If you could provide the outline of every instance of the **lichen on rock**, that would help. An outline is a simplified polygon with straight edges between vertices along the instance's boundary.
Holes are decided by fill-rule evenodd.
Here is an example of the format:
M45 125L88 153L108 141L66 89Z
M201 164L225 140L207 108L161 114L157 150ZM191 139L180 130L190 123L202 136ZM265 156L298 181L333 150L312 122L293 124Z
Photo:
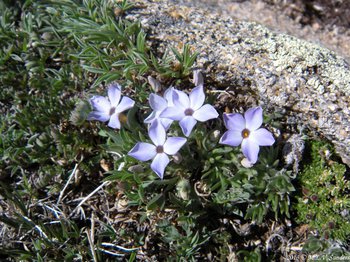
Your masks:
M346 60L329 50L312 43L284 34L276 33L257 23L235 20L233 18L189 6L179 5L176 0L160 1L141 0L137 4L143 8L136 8L128 15L128 19L140 19L149 37L152 41L151 46L157 53L163 53L170 46L178 47L186 43L190 44L199 54L196 66L203 69L212 89L231 90L236 94L248 94L254 97L253 103L263 105L266 109L283 114L287 122L307 130L312 134L320 135L333 143L338 153L346 164L350 167L350 71Z

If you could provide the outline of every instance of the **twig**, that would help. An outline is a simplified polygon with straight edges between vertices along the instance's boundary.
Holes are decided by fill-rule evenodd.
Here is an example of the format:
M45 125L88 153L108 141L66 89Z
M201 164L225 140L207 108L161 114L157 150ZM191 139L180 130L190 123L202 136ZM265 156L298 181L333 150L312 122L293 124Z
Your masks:
M113 247L121 250L127 252L131 252L139 250L139 248L125 248L121 246L116 245L111 243L102 242L101 245L107 247Z
M34 225L34 227L39 233L39 234L49 241L51 242L51 240L49 238L41 228L41 227L35 224L31 219L26 216L23 216L23 218L29 222L30 222L30 224Z
M86 229L86 235L87 235L90 248L93 258L93 261L96 262L97 262L97 259L95 251L94 244L91 238L91 233L89 229Z
M94 240L95 224L95 217L94 212L92 212L91 217L91 238L94 244Z
M126 255L122 254L121 254L113 252L100 248L99 249L99 250L105 253L115 256L123 257Z
M73 215L76 211L78 209L90 198L103 187L106 185L108 185L112 182L108 181L106 181L104 182L93 191L81 201L78 205L71 213L69 217Z
M51 211L52 211L52 212L57 219L58 219L62 218L60 216L60 214L62 215L63 213L62 212L57 210L52 207L49 206L45 204L39 203L39 205Z
M57 203L58 204L60 203L64 193L66 189L70 183L70 182L72 179L75 173L78 166L78 164L76 164L71 174L64 187L60 193Z

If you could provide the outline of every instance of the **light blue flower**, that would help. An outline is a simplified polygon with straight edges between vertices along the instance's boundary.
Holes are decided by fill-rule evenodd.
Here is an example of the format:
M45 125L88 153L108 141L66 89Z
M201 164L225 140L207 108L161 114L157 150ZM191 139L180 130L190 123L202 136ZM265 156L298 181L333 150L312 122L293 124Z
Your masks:
M168 118L174 120L179 121L180 126L185 136L189 136L194 126L196 125L197 121L204 122L210 119L218 118L218 114L213 106L208 104L204 104L205 98L204 90L202 85L201 85L194 88L190 94L188 95L182 91L176 90L174 88L173 95L173 106L167 107L160 115L160 117Z
M169 106L173 106L173 100L172 98L174 89L175 88L171 87L164 92L164 97L162 97L156 94L150 94L149 98L149 102L150 106L153 110L153 111L144 121L144 123L152 124L155 121L159 120L166 130L168 130L173 121L174 120L172 120L168 118L160 117L160 114Z
M121 88L119 84L115 83L108 86L108 98L101 96L94 96L89 100L94 110L88 114L87 120L96 120L104 122L108 121L108 126L112 128L120 129L119 114L124 111L133 107L135 102L131 99L125 96L121 98Z
M139 142L129 151L128 155L131 156L140 161L147 161L153 159L151 164L151 168L162 180L164 173L166 167L170 161L168 155L175 155L186 142L188 139L180 137L167 137L166 132L162 124L158 121L154 121L151 125L148 132L149 136L152 140L153 144L143 142Z
M259 150L259 146L271 146L275 141L271 132L270 132L264 128L259 128L262 124L263 120L262 109L261 107L258 107L249 109L245 112L244 117L238 113L228 114L224 113L223 117L226 128L229 130L225 132L221 138L219 143L228 145L233 146L239 146L241 143L241 148L244 155L252 165L257 162Z

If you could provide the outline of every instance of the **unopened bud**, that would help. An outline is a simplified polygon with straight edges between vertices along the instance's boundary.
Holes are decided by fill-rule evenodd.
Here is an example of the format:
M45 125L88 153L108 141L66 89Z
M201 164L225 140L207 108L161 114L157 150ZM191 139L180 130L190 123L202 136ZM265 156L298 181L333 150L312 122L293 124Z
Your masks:
M313 202L317 202L318 200L318 196L317 195L313 195L312 194L311 199Z
M203 86L204 84L203 76L200 70L195 70L193 73L193 79L195 86Z
M130 166L128 169L129 172L136 173L140 173L144 172L144 168L140 165L133 165L135 166Z
M247 158L243 158L241 162L242 166L246 168L251 168L254 164L250 162Z
M48 32L44 32L41 36L42 39L46 41L50 41L53 37L53 35L52 34Z
M181 163L183 159L182 155L178 152L174 155L173 154L173 159L174 163L179 164Z
M211 133L210 138L210 140L214 142L218 140L220 136L220 134L221 134L219 130L215 130Z
M161 89L161 85L160 82L151 76L148 76L148 81L151 86L152 90L156 93L160 92L162 88Z
M191 186L188 180L186 179L181 179L178 183L176 187L179 197L184 200L189 200L190 196L191 188Z

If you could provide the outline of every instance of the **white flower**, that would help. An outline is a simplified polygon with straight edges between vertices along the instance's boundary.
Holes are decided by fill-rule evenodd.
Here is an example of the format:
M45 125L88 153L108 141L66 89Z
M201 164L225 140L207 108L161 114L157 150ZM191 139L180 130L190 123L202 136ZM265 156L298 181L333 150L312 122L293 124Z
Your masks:
M201 85L194 88L190 94L188 95L182 91L176 90L174 88L173 95L173 106L167 107L160 115L163 119L163 117L178 121L183 132L185 136L189 136L191 132L197 121L204 122L210 119L217 118L218 114L214 107L208 104L204 104L205 98L204 90L202 85Z
M150 94L149 99L150 106L153 110L153 111L144 121L144 123L152 124L154 121L159 120L166 130L168 130L173 121L173 120L164 117L160 117L160 115L168 106L172 106L173 104L172 94L175 88L171 87L164 92L164 97L162 97L156 94Z
M224 114L224 123L228 130L222 136L219 143L228 145L233 146L238 146L241 144L242 151L244 155L247 159L241 164L249 166L256 163L258 158L259 146L269 146L273 144L275 140L270 132L264 128L258 128L262 125L263 119L261 106L255 108L250 108L245 112L244 117L240 113L228 114Z
M133 107L135 102L131 99L125 96L121 98L121 87L117 83L111 84L108 88L108 98L101 96L94 96L89 100L94 110L88 114L87 120L96 120L104 122L109 121L108 126L112 128L120 129L119 114L124 111Z
M164 173L166 167L170 161L168 155L175 155L186 142L187 140L186 138L178 137L167 137L166 132L162 124L158 121L154 121L151 125L148 132L153 144L143 142L139 142L132 148L128 154L129 155L141 161L147 161L153 159L151 164L151 168L162 180Z

